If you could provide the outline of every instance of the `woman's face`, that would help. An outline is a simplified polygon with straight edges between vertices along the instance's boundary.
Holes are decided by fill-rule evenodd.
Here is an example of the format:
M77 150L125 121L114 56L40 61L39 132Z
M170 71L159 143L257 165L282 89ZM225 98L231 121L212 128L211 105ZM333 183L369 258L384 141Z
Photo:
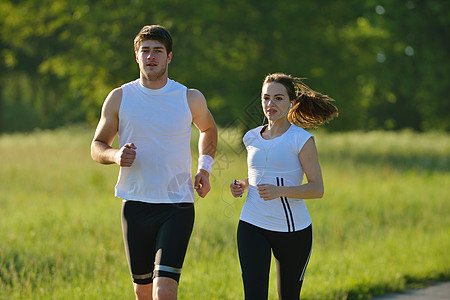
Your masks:
M261 99L262 97L262 106L264 113L266 117L269 121L275 121L282 118L286 118L291 104L295 101L290 101L287 92L286 88L281 83L275 82L271 82L263 85Z

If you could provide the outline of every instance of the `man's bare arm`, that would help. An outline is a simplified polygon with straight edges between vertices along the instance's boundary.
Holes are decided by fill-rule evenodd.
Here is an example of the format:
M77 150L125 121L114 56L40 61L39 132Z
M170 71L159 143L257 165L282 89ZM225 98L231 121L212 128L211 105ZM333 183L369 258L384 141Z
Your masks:
M112 91L106 98L102 108L101 117L97 127L95 133L91 146L91 156L93 160L102 164L117 164L123 167L129 167L133 164L136 154L135 150L136 148L133 143L127 143L120 149L112 148L112 144L118 131L119 117L118 117L122 96L122 92L121 87Z
M188 101L192 116L192 120L194 124L200 132L198 146L199 152L199 156L208 155L214 158L217 146L217 128L211 113L210 112L207 107L206 100L201 92L197 90L191 89L188 92ZM202 197L206 196L210 189L209 178L209 174L205 169L200 169L195 177L195 182L194 186L198 194Z

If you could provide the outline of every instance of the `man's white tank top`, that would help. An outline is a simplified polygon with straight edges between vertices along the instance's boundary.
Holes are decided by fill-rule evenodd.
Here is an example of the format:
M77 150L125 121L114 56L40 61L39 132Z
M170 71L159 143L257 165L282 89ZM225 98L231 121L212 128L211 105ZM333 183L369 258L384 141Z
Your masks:
M311 224L311 219L305 203L303 199L298 199L282 197L273 200L265 201L260 197L257 189L257 185L262 184L270 184L278 186L297 186L303 183L304 172L299 160L298 155L302 148L309 138L313 137L310 133L299 127L291 125L289 129L281 136L268 140L264 139L261 135L262 126L258 127L247 132L243 138L248 154L247 158L249 187L247 197L241 212L240 219L256 226L269 230L281 232L291 232L300 230L305 228Z
M134 143L136 147L136 159L131 167L121 167L115 190L115 195L126 200L133 200L151 203L171 203L194 202L194 196L191 172L191 160L190 143L192 116L187 100L187 87L170 79L162 89L148 89L141 84L140 79L122 85L122 99L119 112L119 126L118 130L120 147L127 143Z

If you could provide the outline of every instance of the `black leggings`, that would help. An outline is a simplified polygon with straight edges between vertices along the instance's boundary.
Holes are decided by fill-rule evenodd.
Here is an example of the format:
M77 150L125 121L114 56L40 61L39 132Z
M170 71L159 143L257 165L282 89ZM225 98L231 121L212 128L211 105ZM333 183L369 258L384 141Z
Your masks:
M310 256L312 244L312 225L302 230L293 232L276 232L263 229L240 220L238 227L237 234L237 242L245 295L245 300L258 300L267 299L268 295L269 274L271 259L271 250L276 260L278 283L278 292L279 298L284 300L299 299L303 278Z

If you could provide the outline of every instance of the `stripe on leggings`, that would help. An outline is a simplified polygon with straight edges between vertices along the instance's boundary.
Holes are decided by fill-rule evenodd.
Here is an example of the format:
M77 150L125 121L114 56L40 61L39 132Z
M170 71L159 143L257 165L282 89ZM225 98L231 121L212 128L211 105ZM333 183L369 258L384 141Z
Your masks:
M155 270L168 272L177 274L181 274L181 268L176 268L168 266L160 265L155 265Z
M301 276L299 281L302 281L304 278L305 272L310 259L311 254L312 250L312 243L311 241L311 245L308 257L304 266Z
M151 278L153 275L152 271L151 273L143 274L140 275L132 274L132 278L137 279L142 279L140 280Z

